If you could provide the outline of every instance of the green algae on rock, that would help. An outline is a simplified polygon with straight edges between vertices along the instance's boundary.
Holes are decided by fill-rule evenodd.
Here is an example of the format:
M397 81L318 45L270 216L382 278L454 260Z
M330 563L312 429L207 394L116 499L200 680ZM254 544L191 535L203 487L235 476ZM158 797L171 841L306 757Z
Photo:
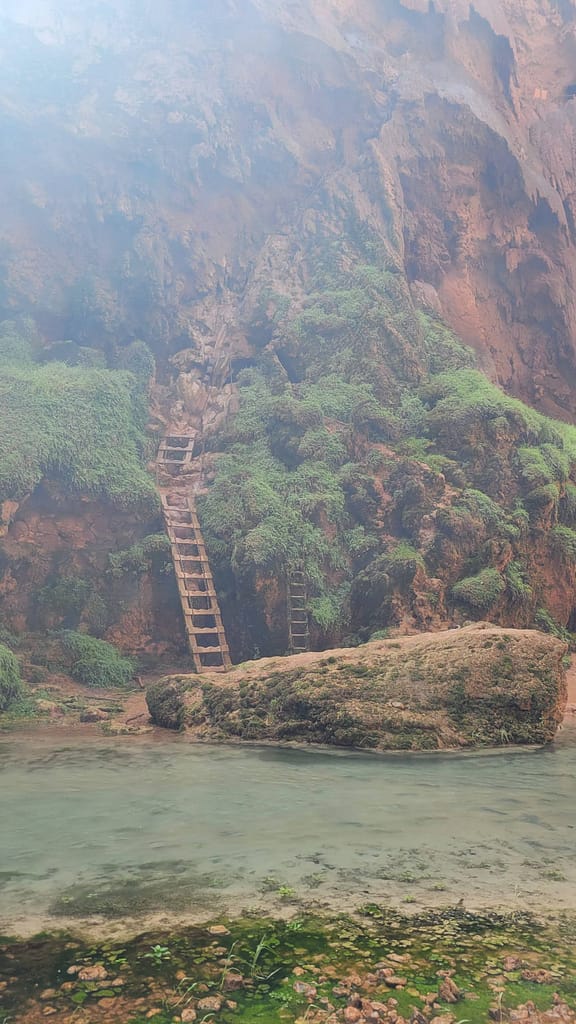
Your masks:
M291 741L383 750L427 750L520 744L543 744L554 739L566 702L566 681L562 662L567 646L556 638L531 630L505 630L482 622L457 630L370 642L362 647L247 663L222 676L180 676L162 680L148 689L147 702L154 723L170 729L190 728L199 738L282 742Z

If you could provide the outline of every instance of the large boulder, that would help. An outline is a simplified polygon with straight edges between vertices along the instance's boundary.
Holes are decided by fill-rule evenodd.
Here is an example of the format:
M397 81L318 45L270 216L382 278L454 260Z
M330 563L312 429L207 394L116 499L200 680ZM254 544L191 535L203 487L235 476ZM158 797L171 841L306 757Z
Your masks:
M153 722L171 729L189 728L199 738L282 742L291 741L385 750L426 750L516 744L542 744L552 740L563 717L567 696L563 662L567 644L537 631L505 629L479 623L457 630L370 642L362 647L249 662L226 673L167 678L153 685L146 695Z

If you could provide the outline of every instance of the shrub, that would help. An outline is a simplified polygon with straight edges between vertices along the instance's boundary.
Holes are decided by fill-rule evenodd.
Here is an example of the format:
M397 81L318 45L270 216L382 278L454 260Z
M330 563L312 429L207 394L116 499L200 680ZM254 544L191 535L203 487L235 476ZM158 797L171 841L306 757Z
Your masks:
M128 371L134 375L142 388L147 389L151 379L155 372L156 367L155 358L151 350L146 343L140 340L136 340L118 352L117 365L119 369Z
M4 645L0 643L0 712L4 712L9 710L19 703L23 696L24 690L20 675L19 663L15 655Z
M118 578L127 573L141 575L149 571L170 572L172 567L171 556L171 546L168 536L162 533L148 535L127 549L109 555L109 574Z
M490 608L504 592L506 584L501 574L495 568L485 568L476 575L462 579L455 584L452 589L452 595L457 602L463 603L472 608L484 611Z
M539 629L556 637L568 643L572 644L574 638L566 628L557 623L549 611L545 608L541 607L536 612L534 620L535 624Z
M13 364L27 364L32 362L32 346L29 339L19 328L17 323L13 321L3 321L0 325L0 365Z
M121 507L156 506L158 500L154 483L141 466L140 453L144 445L145 408L143 400L136 395L133 377L116 371L70 367L58 362L46 365L13 365L0 367L0 499L25 497L46 476L59 479L68 493L81 493L104 498Z
M530 601L533 593L532 589L526 580L526 569L519 561L512 561L507 567L504 574L506 582L506 588L511 600L513 604L521 605Z
M576 532L567 526L557 525L550 532L550 538L553 551L559 551L563 559L568 563L572 565L576 563Z
M38 607L43 620L47 613L52 613L66 620L64 624L72 627L78 623L90 595L91 587L87 581L74 576L66 576L59 579L51 585L42 588L38 593Z
M567 524L572 526L576 524L576 487L573 483L567 482L565 492L560 501L559 509L561 519Z
M72 631L65 631L61 636L62 647L69 660L70 666L70 673L77 682L92 688L114 689L127 688L133 678L136 668L135 662L129 658L122 657L111 644L88 635Z

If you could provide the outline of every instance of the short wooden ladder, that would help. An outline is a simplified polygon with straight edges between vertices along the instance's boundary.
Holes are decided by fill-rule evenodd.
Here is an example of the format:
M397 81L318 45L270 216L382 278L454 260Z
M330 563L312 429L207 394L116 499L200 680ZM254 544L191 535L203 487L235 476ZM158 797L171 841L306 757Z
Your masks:
M304 572L300 570L292 570L289 577L289 648L292 653L302 653L310 650L309 620L307 608L307 590Z

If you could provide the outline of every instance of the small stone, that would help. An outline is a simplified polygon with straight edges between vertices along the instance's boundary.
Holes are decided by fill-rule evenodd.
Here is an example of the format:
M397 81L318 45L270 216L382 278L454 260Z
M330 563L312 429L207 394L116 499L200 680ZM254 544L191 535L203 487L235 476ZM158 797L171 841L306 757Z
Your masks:
M181 1021L185 1024L193 1024L193 1022L197 1020L197 1015L196 1010L190 1007L183 1009L181 1016Z
M392 953L387 955L386 959L391 962L398 964L406 963L409 959L408 955L403 955ZM404 707L398 702L392 702L392 706L399 706Z
M344 1013L344 1021L348 1024L354 1024L362 1020L363 1016L362 1011L355 1007L350 1006L345 1008Z
M200 1000L197 1005L197 1009L217 1013L222 1009L222 1001L219 997L213 996L209 996Z
M543 969L536 969L532 970L526 970L522 971L521 976L522 980L533 982L540 984L549 984L553 983L553 976L551 972Z
M46 1006L43 1010L43 1015L47 1017L52 1015L57 1014L58 1010L55 1007L51 1006Z
M305 974L304 968L300 966L296 966L293 970L293 972L292 972L295 976L299 977Z
M108 979L108 973L102 965L98 965L84 967L79 970L77 974L79 980L86 981L98 981Z
M395 975L385 977L385 983L389 986L395 988L402 988L406 986L407 982L406 978L399 977Z
M63 983L60 987L60 992L69 992L73 991L76 987L75 983L71 981Z
M110 1008L114 1006L117 1002L117 997L104 997L97 1001L97 1006L104 1008Z
M503 970L507 973L515 971L521 968L522 962L520 958L516 956L510 955L505 958L503 962Z
M43 1001L50 1000L56 996L56 990L52 988L45 989L40 995L40 999Z
M162 1010L159 1008L151 1008L146 1014L146 1019L150 1019L162 1013Z
M94 708L92 709L88 709L82 712L80 716L80 722L84 724L104 722L109 719L109 714L101 709Z
M233 971L227 973L224 983L224 988L228 991L236 991L243 988L245 984L245 980L242 975Z
M208 930L208 934L215 936L225 936L230 935L230 931L226 927L222 925L212 925Z
M447 1003L457 1003L462 997L462 993L451 977L445 977L439 985L438 994L438 998Z
M67 974L72 976L78 974L78 972L82 969L81 965L71 965L67 970Z
M316 997L317 993L316 987L300 980L293 983L293 989L297 994L305 996L305 998L311 1001Z
M124 985L125 984L125 980L121 977L117 977L117 978L111 981L110 984L111 987L120 987Z
M238 1003L232 1000L227 1000L225 1005L227 1009L234 1011L238 1008Z

